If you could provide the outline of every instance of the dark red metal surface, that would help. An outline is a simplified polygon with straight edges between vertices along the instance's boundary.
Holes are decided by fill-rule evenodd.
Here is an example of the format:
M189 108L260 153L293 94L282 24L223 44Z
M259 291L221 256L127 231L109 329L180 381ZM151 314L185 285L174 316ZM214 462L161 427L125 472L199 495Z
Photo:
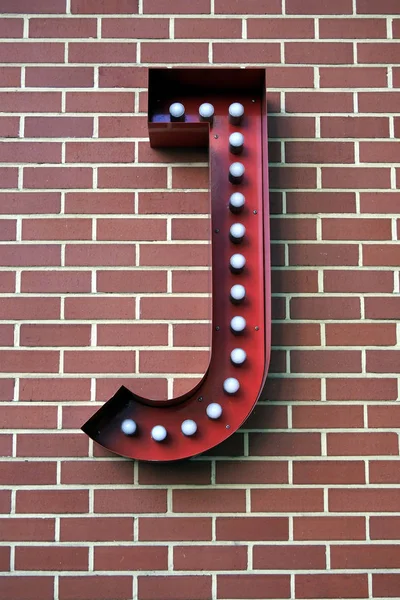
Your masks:
M158 401L141 397L123 387L81 427L91 438L109 450L124 456L147 461L171 461L190 457L212 448L233 434L247 418L256 404L264 385L268 370L270 351L270 258L267 139L265 94L265 72L261 69L153 69L149 75L149 134L152 147L209 145L212 234L212 287L213 307L212 324L213 332L210 365L201 383L189 394L167 401ZM229 153L228 137L234 131L240 131L245 137L244 152L238 156ZM228 117L228 107L233 101L244 104L245 115L241 125L230 125ZM243 162L246 170L243 182L237 185L230 183L228 177L229 165L237 161ZM237 190L246 196L245 208L239 215L232 214L228 207L229 196ZM172 102L182 102L186 109L185 122L170 123L168 108ZM203 101L214 104L215 116L212 125L199 122L198 109ZM230 225L240 221L247 229L242 244L233 244L229 237ZM229 270L230 255L240 252L246 257L246 266L242 273L234 274ZM230 302L230 288L236 284L244 285L247 293L244 303L235 305ZM242 335L234 335L230 329L230 320L237 315L243 316L248 324ZM247 361L240 367L231 364L230 353L237 346L247 352ZM223 391L223 381L232 376L240 381L240 390L231 397ZM224 410L219 420L208 419L205 408L212 402L218 402ZM189 438L181 433L181 423L192 418L198 425L197 433ZM131 437L121 432L121 422L128 417L137 423L137 433ZM163 425L169 433L163 443L151 439L151 430L156 425Z

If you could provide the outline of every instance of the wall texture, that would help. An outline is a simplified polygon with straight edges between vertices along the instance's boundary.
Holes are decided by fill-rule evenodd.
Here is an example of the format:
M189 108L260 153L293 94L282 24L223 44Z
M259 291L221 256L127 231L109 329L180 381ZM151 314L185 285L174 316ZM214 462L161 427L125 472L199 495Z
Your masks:
M400 234L398 211L400 108L400 2L394 0L138 0L68 0L0 0L0 49L0 233L0 363L1 375L0 550L0 600L147 600L400 598L400 497L398 349ZM264 397L243 429L211 453L184 464L154 466L124 461L93 446L78 427L124 382L150 396L167 397L192 386L207 360L209 332L207 155L151 151L146 136L146 67L153 65L266 65L269 91L273 281L273 348L270 375Z

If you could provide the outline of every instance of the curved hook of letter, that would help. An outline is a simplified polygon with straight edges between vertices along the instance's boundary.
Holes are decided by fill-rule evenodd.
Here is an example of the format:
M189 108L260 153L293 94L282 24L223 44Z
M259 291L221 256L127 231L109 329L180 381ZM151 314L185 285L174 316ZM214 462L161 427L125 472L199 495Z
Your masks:
M185 146L209 146L212 233L213 329L211 358L208 369L199 385L188 394L166 401L146 399L123 387L82 426L83 431L106 449L123 456L148 461L170 461L188 458L206 451L230 437L248 417L260 396L267 376L270 352L270 259L267 138L265 88L265 72L261 69L151 69L149 73L149 136L152 147Z

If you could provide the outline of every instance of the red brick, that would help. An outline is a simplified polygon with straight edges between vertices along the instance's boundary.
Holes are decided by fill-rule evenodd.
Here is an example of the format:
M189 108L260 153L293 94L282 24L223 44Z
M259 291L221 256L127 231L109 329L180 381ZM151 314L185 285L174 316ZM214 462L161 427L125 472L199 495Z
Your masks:
M173 346L194 347L207 347L211 345L211 329L209 324L195 323L189 324L177 324L173 326Z
M398 152L398 148L394 142L362 142L360 145L360 161L367 163L384 163L397 162Z
M210 319L211 315L211 304L209 298L181 298L177 297L171 298L166 297L161 299L157 298L146 297L141 299L141 319L155 319L159 320L182 319L184 315L186 319L195 320L203 320Z
M90 338L91 330L90 325L37 325L32 324L28 325L22 325L20 336L20 345L36 347L45 346L86 346L90 345Z
M247 35L248 39L314 39L314 23L312 19L292 19L287 17L276 19L272 18L266 19L247 19Z
M172 219L172 229L171 236L173 240L202 240L209 241L210 237L210 230L211 224L209 219L191 219L186 218L184 219Z
M338 67L332 68L328 67L320 69L320 88L347 88L351 89L358 88L375 88L386 87L387 76L385 68L379 67ZM354 120L358 120L362 121L364 117L346 117L347 121ZM351 130L343 136L336 134L333 137L352 137ZM380 128L379 119L375 129L376 130ZM366 137L366 133L362 132L361 137Z
M236 14L240 15L245 14L258 14L262 15L271 14L281 14L282 8L280 0L269 0L268 5L262 0L247 0L245 5L239 0L215 0L215 14Z
M1 18L0 21L0 38L23 38L23 20L20 18L9 18L5 19Z
M22 406L16 403L12 406L0 406L1 424L6 429L54 429L57 425L57 416L55 407Z
M365 523L365 517L335 517L325 516L323 517L294 517L294 540L319 540L323 541L330 540L347 540L351 541L358 540L366 540Z
M220 459L231 457L238 457L244 455L244 435L241 433L235 433L220 444L204 453L204 456L217 457ZM190 379L186 378L185 385L186 389L183 389L183 384L179 388L177 384L180 380L176 380L176 384L174 386L174 392L183 393L191 392L193 388L202 380L198 377L197 380L193 380L189 386Z
M90 380L81 379L61 378L35 378L23 379L20 380L20 401L48 401L73 400L86 401L90 400Z
M114 378L110 377L105 379L102 378L97 381L96 392L96 400L102 401L107 400L114 395L116 391L121 385L125 385L129 389L134 389L135 393L145 397L151 397L154 399L167 399L167 383L165 378L140 378L136 377L130 378L126 377L120 378Z
M135 263L135 246L128 244L119 245L117 244L75 244L66 246L66 253L65 264L68 266L125 266L132 267Z
M323 511L323 503L322 490L314 489L307 489L273 489L251 490L252 508L252 512L319 512Z
M143 292L147 293L154 292L167 292L167 279L165 271L148 271L143 278L143 271L119 271L97 271L97 292L103 292L136 293Z
M94 567L96 571L107 571L130 570L139 571L144 570L148 571L167 570L168 566L168 548L165 546L149 546L131 547L121 546L119 547L101 547L95 548L94 557Z
M79 542L83 540L88 541L132 541L133 537L133 518L129 517L94 517L76 517L61 518L60 529L60 539L62 542L75 541Z
M262 397L274 401L287 401L291 400L302 401L309 401L320 400L321 394L321 387L320 380L316 379L308 378L305 380L301 378L289 377L291 378L279 379L268 379L264 391Z
M59 366L59 353L51 351L41 351L15 350L10 351L0 351L0 372L6 372L29 373L51 373L58 372Z
M154 245L150 244L142 244L140 255L140 262L142 266L208 266L210 258L210 250L208 245L201 244L158 244Z
M66 112L91 113L124 113L133 112L134 106L134 94L130 92L67 92L66 97Z
M308 574L304 575L296 574L295 582L296 598L302 599L306 599L333 598L340 598L340 596L348 598L368 598L368 587L367 574L327 574Z
M388 406L372 406L368 407L368 421L369 427L389 428L400 427L400 407L397 405L390 405Z
M26 87L47 87L58 88L93 87L94 83L94 75L93 68L87 67L31 67L26 69Z
M287 213L330 213L334 212L339 213L355 213L355 197L354 193L348 192L313 192L309 193L301 192L289 192L287 195Z
M4 319L21 320L41 320L58 319L60 315L60 301L56 298L28 298L21 297L17 298L4 298L0 299L0 318Z
M60 600L76 600L76 598L85 598L85 600L126 600L132 593L132 576L101 576L97 574L96 575L74 576L61 576L59 579L59 596Z
M211 518L203 517L159 517L155 518L147 517L141 517L139 520L139 541L211 541Z
M399 546L393 545L382 545L384 544L375 545L371 544L365 545L340 546L336 545L331 548L331 562L333 570L342 568L351 569L394 569L399 567L400 561L400 550Z
M396 433L358 433L327 433L327 440L328 456L358 456L381 455L394 455L398 454L398 441Z
M72 192L66 194L65 205L65 213L91 214L95 213L102 214L122 214L134 212L134 200L133 193L122 193L92 192Z
M11 576L2 575L2 587L0 591L0 596L1 600L8 600L11 598L14 600L53 600L54 596L54 577L50 576L23 576L14 574Z
M85 422L91 417L93 416L95 408L89 405L75 405L73 403L66 405L62 408L62 429L79 429L82 425Z
M172 575L155 577L147 575L142 577L138 576L138 587L139 591L138 596L141 600L152 600L156 597L160 600L186 600L192 593L197 600L209 600L211 593L211 576L176 576Z
M9 516L0 519L0 526L2 533L2 541L21 541L25 542L30 541L55 541L55 520L48 518L11 518Z
M389 460L384 461L370 461L369 466L370 482L374 484L396 484L400 483L400 478L399 461L395 461ZM392 427L395 427L394 423Z
M396 297L369 297L365 299L365 316L369 319L389 319L398 320L400 305L400 298Z
M114 325L99 325L97 332L97 341L99 346L155 346L168 345L168 332L167 325L155 324L148 324L134 323L136 324Z
M0 325L0 345L3 346L13 346L14 344L14 326L10 324L11 325Z
M372 516L370 519L370 536L372 540L379 539L389 539L398 540L400 533L400 516L375 516L377 517Z
M19 137L19 117L0 117L0 137ZM2 71L0 68L0 76L3 80ZM14 83L14 85L19 85L19 83Z
M107 351L91 350L89 351L66 351L64 357L64 369L66 373L105 373L109 372L114 373L130 373L135 371L135 353L132 351Z
M174 549L174 570L207 571L234 570L243 570L247 568L247 546L218 546L214 544L211 546L197 546L193 547L183 546L176 546Z
M23 457L41 457L76 456L81 457L87 455L88 447L88 440L80 434L52 433L40 434L34 434L22 434L18 435L17 446L17 455Z
M314 319L328 320L355 319L360 318L360 310L359 299L354 297L326 297L325 298L309 297L304 298L298 297L291 299L290 308L291 319L305 319L316 320Z
M238 43L213 43L213 61L216 63L230 63L234 62L249 63L280 63L280 47L278 43L262 43L240 42Z
M46 112L59 112L61 109L61 92L41 92L15 91L13 92L0 92L0 101L2 109L2 112L14 112L18 113L23 112L37 113Z
M74 63L91 63L95 64L108 63L136 63L137 44L129 42L110 43L106 42L95 41L90 43L82 42L71 42L69 46L69 62Z
M245 509L245 499L244 490L227 489L213 490L209 489L205 490L178 489L173 491L173 508L174 512L193 512L200 513L215 512L219 513L230 512L243 512Z
M359 95L359 111L366 113L397 113L399 108L400 92L387 92L361 92Z
M73 163L86 162L101 163L110 163L114 162L121 163L130 163L134 161L134 146L132 143L114 142L109 142L105 143L99 142L94 143L86 142L69 142L66 146L66 161Z
M26 13L31 14L37 13L60 14L65 14L65 0L31 0L27 4L25 0L2 0L1 13L22 14Z
M11 509L11 492L7 490L1 490L0 493L0 513L10 513Z
M313 91L314 92L286 92L286 111L290 113L295 113L299 112L304 113L351 113L353 109L353 98L351 93L345 92L337 93Z
M398 590L400 585L400 574L396 574L388 573L382 574L374 573L372 576L373 593L376 598L380 597L387 598L394 597L398 594Z
M366 354L367 354L367 372L378 373L389 373L393 372L395 373L398 371L400 352L395 350L368 350Z
M358 43L357 57L360 64L388 64L399 63L398 48L398 43L394 42L380 42L378 43Z
M15 553L15 566L16 570L38 570L42 571L63 570L86 570L88 567L88 549L83 547L75 547L71 548L65 547L52 547L31 546L27 547L17 547Z
M351 43L344 43L314 42L298 42L294 43L288 42L285 43L285 62L288 64L330 64L335 65L353 63L353 47Z
M23 221L22 226L22 240L91 240L92 236L92 221L89 219L60 218L62 219L34 219L30 218Z
M65 484L126 484L133 483L133 468L131 463L126 461L98 462L91 460L86 461L72 462L63 462L61 468L61 482Z
M63 514L68 513L88 513L88 492L84 490L18 490L16 498L16 509L17 513L59 513Z
M296 240L307 239L316 240L316 219L300 219L290 218L286 217L273 217L271 220L271 240L280 240L284 241L289 240Z
M114 88L117 87L131 88L140 87L147 87L147 76L145 70L141 67L115 66L101 66L99 69L99 88L108 87ZM147 120L142 117L126 117L121 119L122 122L129 122L129 118L133 121L138 121L139 119L146 122L146 132L147 130ZM113 121L117 123L120 117L114 117ZM100 126L102 121L106 121L106 119L100 119ZM116 135L115 137L121 137L121 135ZM130 137L126 135L122 135L123 137ZM113 137L115 135L111 135L108 137ZM142 137L146 137L145 133ZM103 134L101 137L105 137Z
M338 379L327 379L327 399L330 400L383 400L397 400L397 385L395 379L382 379L362 378L364 379L354 378Z
M29 20L29 38L88 38L97 36L97 26L96 19L84 19L64 17L62 18L33 18Z
M238 483L247 484L251 483L256 484L273 484L288 483L288 464L284 461L247 461L240 465L235 461L217 461L216 468L216 482L226 484L236 484Z
M3 546L1 547L0 548L0 567L3 572L8 571L10 571L11 567L10 562L10 547Z
M120 19L116 18L103 18L102 23L102 38L121 38L144 39L169 39L169 23L168 19L163 19L151 18L147 19L139 17L137 18L125 18Z
M209 183L209 177L208 168L202 167L174 167L172 170L172 184L173 188L179 188L208 189ZM209 199L207 205L207 210L203 212L208 212L209 206ZM192 204L190 204L191 208ZM1 93L0 98L1 100Z
M16 241L16 221L8 219L0 219L0 241Z
M294 406L292 418L293 427L297 429L317 429L324 428L333 429L342 428L363 427L363 411L361 406L348 406L344 407L339 405L328 405L326 406Z
M387 12L395 14L400 14L400 7L395 0L383 0L378 6L370 2L370 0L357 0L357 14L374 14L383 15Z
M209 462L202 462L198 461L195 466L192 462L182 463L171 463L167 472L163 467L164 465L160 463L140 463L139 468L139 480L140 484L151 485L191 485L210 484L211 480L211 466Z
M386 271L372 271L348 270L344 271L334 270L330 271L324 270L324 292L340 293L339 292L349 293L375 292L392 293L393 289L393 273Z
M291 352L291 371L294 373L356 373L361 372L361 352L355 351L312 350L295 350Z
M260 540L264 541L281 540L288 540L288 518L278 517L217 517L216 522L216 535L218 540L226 540L230 541L243 540L255 541Z
M336 18L334 19L321 19L319 26L320 39L334 39L386 39L386 19L348 18L342 19Z
M144 0L143 11L144 14L198 14L208 14L210 11L210 0L194 0L189 4L183 0L171 0L167 7L163 1L164 0Z
M330 245L326 244L298 244L289 246L289 257L290 265L313 266L345 266L358 265L358 247L355 245L344 244L340 245Z
M209 196L207 192L162 192L158 193L146 192L139 193L139 214L183 214L187 213L194 214L208 214L210 209L209 202Z
M177 18L175 21L175 39L208 39L241 38L242 34L241 21L238 19L231 19L227 18L221 19L206 18L186 19L181 19Z
M295 293L310 293L318 291L317 271L293 270L284 270L275 270L271 272L272 284L272 288L275 293L286 293L290 292Z
M345 14L352 14L352 5L351 0L339 0L333 7L328 0L321 0L317 2L314 0L287 0L286 10L286 14L307 15L313 15L318 14L323 15L332 14L336 15Z
M290 598L290 579L289 575L240 574L241 575L218 575L217 580L217 589L218 597L222 599L228 598L233 599L239 599L245 596L249 599L263 598L267 599Z
M186 350L182 351L178 350L156 351L147 352L142 350L140 354L139 368L141 373L189 373L205 373L209 365L210 355L208 351L190 351Z
M1 78L0 87L20 87L21 81L21 69L18 67L0 67L0 76ZM2 134L3 137L18 137L18 126L17 131L11 135L10 133L4 135ZM5 118L2 118L2 121L10 121L9 117Z
M37 461L21 462L12 461L8 462L3 461L1 470L0 479L2 485L16 485L20 486L29 485L56 485L56 463L46 463Z
M32 192L28 193L24 192L10 192L0 194L0 214L38 214L59 213L60 209L60 193L54 192L39 192L41 193ZM2 176L2 171L0 168L0 176Z
M3 293L14 292L15 290L15 273L10 271L5 271L0 273L0 292Z
M91 291L91 273L80 271L24 271L21 275L21 291L28 293L82 293Z
M0 63L19 63L23 64L28 63L35 63L48 62L50 55L53 63L64 63L64 44L52 42L44 43L32 43L24 41L24 42L3 43L0 49ZM4 6L2 6L3 11Z
M343 117L330 117L321 117L321 136L325 138L362 138L389 137L389 121L387 117L363 117L359 116ZM368 77L369 82L376 81L376 75L371 73ZM329 72L329 81L332 81L332 74ZM333 71L337 72L337 68Z
M358 189L381 188L390 188L390 173L389 169L382 168L360 167L347 168L331 167L322 167L322 182L324 187L331 188L337 188L339 181L341 189L350 188Z
M166 239L166 219L136 219L138 218L128 219L126 217L122 219L115 218L111 219L99 219L97 222L97 239L101 241L104 240L115 241L119 240L128 241L160 241Z
M124 13L129 14L136 13L138 8L138 4L137 0L112 0L110 3L110 0L71 0L71 13L74 14L122 14Z
M283 88L314 88L314 77L312 67L306 67L280 66L278 67L268 67L268 83L269 89L274 88L280 89ZM301 123L301 118L293 119L289 118L290 123L294 128L291 135L287 135L283 137L296 137L296 130L307 128L307 135L303 137L314 137L314 122L307 125ZM273 115L275 116L269 118L269 127L273 134L268 137L278 137L274 131L275 130L274 121L282 121L286 118Z
M264 433L251 433L249 437L249 455L254 456L319 456L321 452L321 441L319 433L276 433L272 433L268 432L268 434Z
M47 245L43 244L39 245L21 244L10 244L6 245L3 245L0 251L0 266L59 266L61 261L60 246L54 245ZM17 253L16 249L18 249L18 255Z
M160 42L156 44L151 42L143 42L141 45L141 62L146 63L208 63L208 43L166 42Z
M125 489L107 490L97 489L95 492L95 512L106 513L166 513L166 490L138 489Z
M293 465L293 480L295 484L308 485L319 485L324 484L335 485L340 484L344 485L351 484L361 484L365 483L365 470L364 463L360 461L329 461L325 460L311 461L303 461L295 461Z
M326 324L326 342L328 346L340 346L344 345L355 346L392 346L396 345L396 329L395 324L390 325L378 324L347 324L346 325L334 324Z
M316 141L314 142L286 142L285 147L285 159L287 163L327 163L350 164L354 162L354 148L352 143L340 143L332 142Z
M393 244L377 245L363 245L363 264L366 266L398 266L400 259L400 245L396 243Z
M391 240L391 221L388 219L342 219L324 219L322 222L322 235L324 239L331 240Z
M283 569L296 570L317 570L326 568L326 553L325 546L317 546L295 545L291 544L290 546L278 545L265 545L259 546L255 545L253 549L253 569L264 569L279 570Z
M162 167L101 167L99 170L99 188L130 188L134 189L139 188L162 188L166 186L166 168Z
M0 189L16 188L18 184L18 172L17 168L0 167ZM0 96L1 98L1 93Z
M92 188L93 172L91 168L83 167L53 167L37 167L33 168L27 167L24 170L24 187L31 189L50 189L87 188Z

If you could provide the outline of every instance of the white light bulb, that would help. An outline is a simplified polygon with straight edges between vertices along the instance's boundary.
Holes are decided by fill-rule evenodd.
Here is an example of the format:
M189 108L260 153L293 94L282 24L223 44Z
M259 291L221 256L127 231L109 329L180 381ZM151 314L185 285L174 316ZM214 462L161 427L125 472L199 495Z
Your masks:
M243 349L239 348L235 348L231 353L230 357L233 364L237 365L241 365L246 361L247 355L245 351Z
M124 434L128 436L134 435L136 433L137 427L136 422L131 419L125 419L122 423L121 425L121 429Z
M229 107L229 113L230 121L235 124L241 123L240 122L244 114L244 107L241 103L235 102L236 103L232 103Z
M222 408L220 404L216 403L212 403L207 406L206 411L207 416L211 419L219 419L222 414Z
M246 263L246 261L245 257L241 254L235 254L231 256L230 260L230 264L231 268L235 271L239 271L243 269Z
M242 179L244 175L245 171L245 168L243 164L239 162L235 162L230 165L229 170L229 178L232 183L239 183Z
M239 223L234 223L230 228L230 235L234 242L238 243L238 242L242 241L243 238L245 234L246 230L243 224Z
M184 105L178 102L174 102L176 103L171 104L169 108L169 112L172 119L178 120L183 118L185 113L185 109Z
M229 203L229 207L232 212L240 212L240 211L243 207L245 203L245 198L243 194L239 192L235 192L230 196Z
M203 103L199 108L199 114L202 119L207 120L211 120L214 115L214 107L212 104L208 103Z
M231 299L237 302L238 302L242 301L245 297L246 293L245 287L242 285L238 284L231 287L230 293Z
M230 377L226 379L223 384L224 391L228 394L232 395L233 394L237 393L240 387L239 381L235 378Z
M153 427L151 431L151 435L152 439L159 442L164 440L167 436L167 431L164 426L158 425Z
M229 139L229 143L230 151L235 154L238 154L242 152L244 143L244 135L239 132L235 132L230 135Z
M234 317L233 317L230 323L231 330L237 333L243 332L246 326L246 320L241 316L236 316Z
M184 421L183 421L181 425L181 429L182 433L186 436L191 436L195 434L197 430L197 425L195 421L189 419Z

